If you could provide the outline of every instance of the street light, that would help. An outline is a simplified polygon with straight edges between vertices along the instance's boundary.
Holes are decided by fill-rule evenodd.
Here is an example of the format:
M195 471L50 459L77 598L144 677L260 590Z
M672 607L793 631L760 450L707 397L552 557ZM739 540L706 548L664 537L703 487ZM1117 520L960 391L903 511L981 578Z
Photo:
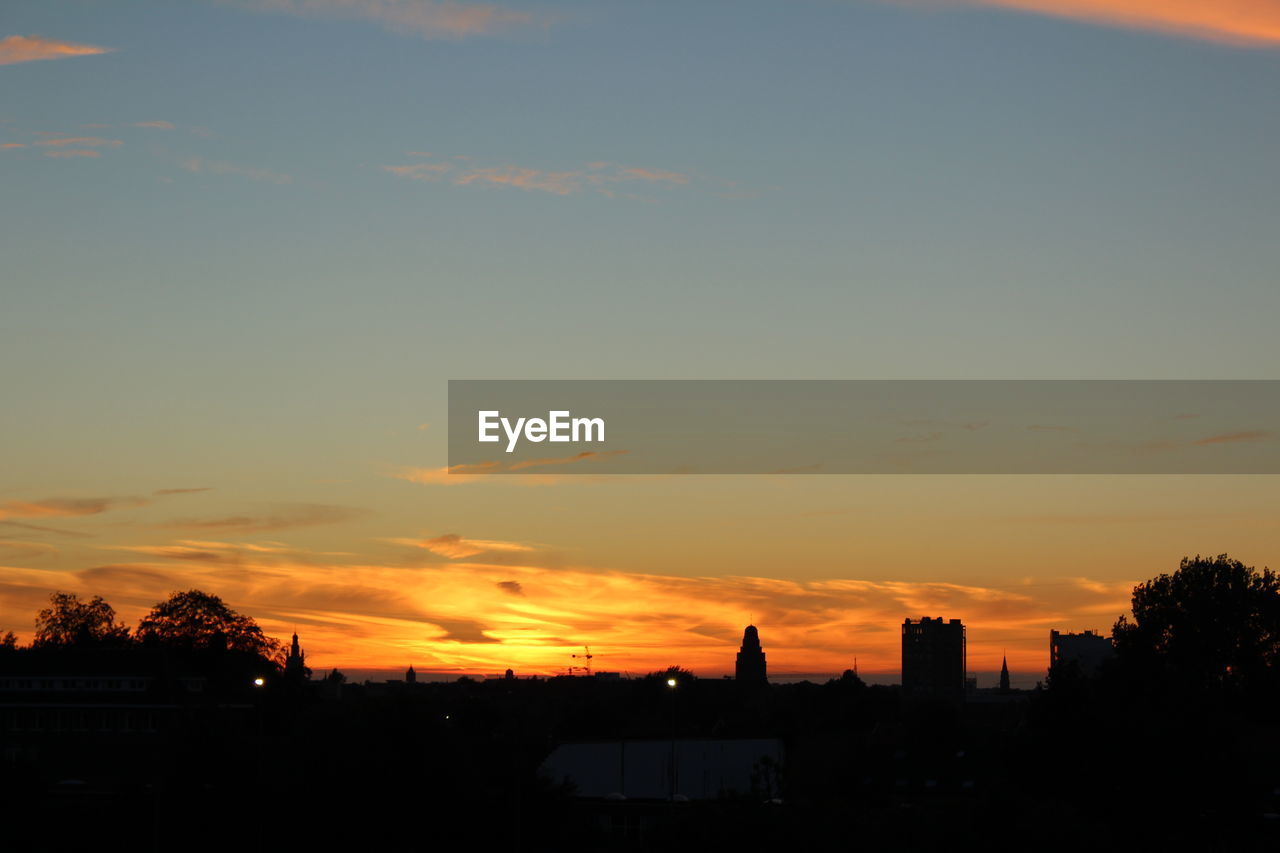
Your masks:
M669 688L675 688L677 685L677 679L673 678L668 678L666 683Z
M253 684L258 687L262 687L265 683L265 679L261 677L258 677L253 680Z

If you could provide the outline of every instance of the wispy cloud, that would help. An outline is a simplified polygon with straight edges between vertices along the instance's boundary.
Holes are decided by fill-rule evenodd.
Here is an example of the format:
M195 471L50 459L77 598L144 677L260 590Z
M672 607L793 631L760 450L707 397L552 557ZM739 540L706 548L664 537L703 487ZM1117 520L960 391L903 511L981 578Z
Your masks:
M452 2L448 0L250 0L242 4L262 12L287 14L302 17L369 21L393 32L428 39L458 39L471 36L491 35L535 23L534 16L528 12L490 4Z
M276 172L266 169L243 166L223 161L209 159L197 156L181 158L178 164L182 169L194 173L205 173L217 175L231 175L243 177L256 181L277 184L288 184L293 180L290 175Z
M55 498L36 501L10 501L0 504L0 519L66 517L96 515L113 509L142 506L150 502L145 499L136 497L95 497L93 498Z
M1159 32L1184 37L1242 46L1267 47L1280 45L1280 4L1265 0L934 0L935 4L945 6L992 6L1125 28Z
M628 167L606 162L594 162L581 167L567 170L553 170L514 165L476 166L469 162L469 158L450 158L381 167L384 171L402 178L430 182L445 182L460 186L492 186L538 191L564 196L584 192L596 192L611 196L617 195L620 185L646 185L681 186L689 184L692 179L689 175L663 169ZM431 157L424 152L408 152L412 156Z
M0 539L0 560L23 560L56 555L59 550L55 547L46 543L3 539Z
M9 65L41 60L49 60L110 53L112 48L66 42L34 35L30 36L13 35L0 40L0 65Z
M147 121L137 122L133 124L134 127L155 129L170 130L175 129L175 125L168 121L160 120Z
M100 137L74 137L57 135L43 138L36 141L34 145L45 147L75 147L79 148L102 147L118 147L123 144L121 140L117 140Z
M451 559L460 559L487 553L528 553L536 550L532 545L497 540L465 539L456 534L446 534L441 536L427 539L396 538L389 541L424 549L441 556Z
M1253 430L1213 435L1192 442L1193 445L1200 446L1217 444L1249 442L1265 440L1271 436L1270 432L1262 430Z
M316 504L289 504L272 507L263 512L205 518L183 518L170 520L160 526L175 529L219 531L226 533L249 533L344 523L365 516L365 511L350 507Z
M98 158L102 156L99 151L91 149L56 149L45 152L45 157L56 158Z

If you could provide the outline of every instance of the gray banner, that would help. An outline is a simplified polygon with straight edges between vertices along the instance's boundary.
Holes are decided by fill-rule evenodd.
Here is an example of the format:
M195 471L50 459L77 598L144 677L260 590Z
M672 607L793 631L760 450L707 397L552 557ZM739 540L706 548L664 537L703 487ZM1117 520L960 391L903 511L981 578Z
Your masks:
M451 473L533 475L672 474L944 474L1280 474L1280 380L450 380L449 385L449 462Z

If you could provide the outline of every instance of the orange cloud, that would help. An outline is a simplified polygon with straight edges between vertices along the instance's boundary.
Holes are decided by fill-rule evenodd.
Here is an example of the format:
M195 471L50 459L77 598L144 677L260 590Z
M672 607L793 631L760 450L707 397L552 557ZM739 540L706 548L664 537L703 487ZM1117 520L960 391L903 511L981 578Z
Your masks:
M456 39L470 36L487 35L532 23L533 17L529 13L488 4L454 2L449 0L303 0L258 0L248 5L262 12L281 13L310 18L328 18L371 21L390 31L431 39Z
M122 145L122 141L96 137L69 137L56 136L35 141L36 146L48 146L61 147L65 146L88 147L117 147Z
M73 572L11 568L0 570L0 612L34 614L52 589L104 595L129 622L174 589L204 588L257 619L273 635L286 637L296 624L313 666L375 668L413 663L421 670L461 673L521 672L551 674L565 670L583 645L591 645L597 668L644 674L676 663L708 677L731 671L742 628L751 617L760 628L773 674L838 675L858 657L861 671L896 678L900 657L900 627L904 617L961 617L967 626L970 670L996 670L1006 650L1013 669L1036 673L1046 667L1048 629L1106 628L1127 607L1131 585L1076 578L1002 588L943 583L841 579L801 581L762 577L720 576L688 577L591 569L458 561L430 567L336 564L301 558L297 551L248 551L233 545L182 540L172 545L130 548L158 561L107 565ZM218 554L235 554L232 566Z
M422 548L439 555L452 559L466 558L484 553L500 552L517 553L535 551L534 547L526 544L493 540L465 539L455 534L448 534L425 540L398 538L388 540L396 543Z
M252 533L341 523L357 519L365 515L364 511L350 507L316 504L286 504L268 508L265 512L207 518L190 518L174 519L160 526L198 531L219 531L225 534L234 533Z
M444 174L451 170L451 165L446 163L419 163L400 166L383 166L383 170L401 177L421 180L436 180Z
M479 182L500 185L505 185L528 190L539 190L561 195L567 195L581 190L581 174L577 172L555 172L538 169L513 166L504 166L493 168L481 168L470 170L454 179L454 183L461 186Z
M27 36L13 35L0 40L0 65L8 65L33 61L58 59L81 56L102 54L112 52L110 48L64 42L37 36Z
M55 547L46 543L0 539L0 559L27 559L38 558L55 555L59 552Z
M1234 45L1265 47L1280 44L1280 5L1270 0L952 0L953 4L993 6L1126 28L1152 31Z
M133 497L114 498L47 499L40 501L10 501L0 504L0 519L82 516L99 514L114 508L143 506L149 502L145 499Z

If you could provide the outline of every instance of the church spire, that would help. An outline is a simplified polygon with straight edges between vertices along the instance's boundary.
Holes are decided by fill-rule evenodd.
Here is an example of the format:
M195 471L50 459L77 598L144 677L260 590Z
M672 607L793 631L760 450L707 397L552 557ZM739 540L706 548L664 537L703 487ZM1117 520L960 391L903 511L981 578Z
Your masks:
M300 646L298 635L295 630L292 636L289 652L284 665L284 674L286 678L305 680L310 677L310 673L305 664L305 653Z
M1007 655L1002 657L1002 667L1000 677L999 686L1000 692L1010 692L1010 678L1007 663Z

